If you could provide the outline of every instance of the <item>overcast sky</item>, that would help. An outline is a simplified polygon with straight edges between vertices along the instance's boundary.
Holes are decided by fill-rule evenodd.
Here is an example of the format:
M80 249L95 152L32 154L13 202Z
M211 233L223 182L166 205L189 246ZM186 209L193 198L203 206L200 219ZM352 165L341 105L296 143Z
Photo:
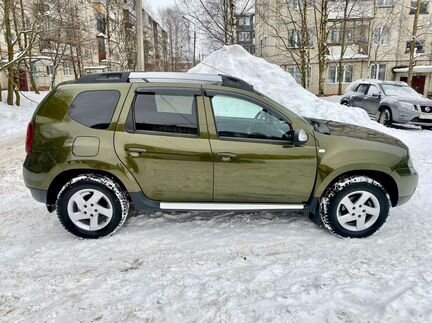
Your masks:
M175 4L174 0L145 0L144 3L149 3L151 7L154 11L156 13L160 7L164 7L168 6L173 5Z

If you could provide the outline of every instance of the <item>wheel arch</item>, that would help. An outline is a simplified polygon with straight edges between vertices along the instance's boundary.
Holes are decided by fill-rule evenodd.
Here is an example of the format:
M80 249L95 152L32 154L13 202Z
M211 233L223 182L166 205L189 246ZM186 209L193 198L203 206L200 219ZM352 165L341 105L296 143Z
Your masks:
M49 187L47 193L46 204L49 212L53 212L55 209L55 204L58 194L64 185L68 182L74 178L84 174L93 174L102 176L106 176L110 178L116 182L122 189L125 193L128 199L130 200L129 193L125 185L118 177L111 173L106 171L101 170L89 169L70 169L60 173L54 178Z
M396 206L398 202L399 196L399 192L398 187L396 182L391 175L384 172L372 170L353 170L351 171L347 171L336 175L331 178L330 181L326 180L327 181L322 182L317 192L319 196L322 196L326 190L339 180L344 177L353 176L364 176L369 177L375 180L382 185L386 190L389 195L392 206Z

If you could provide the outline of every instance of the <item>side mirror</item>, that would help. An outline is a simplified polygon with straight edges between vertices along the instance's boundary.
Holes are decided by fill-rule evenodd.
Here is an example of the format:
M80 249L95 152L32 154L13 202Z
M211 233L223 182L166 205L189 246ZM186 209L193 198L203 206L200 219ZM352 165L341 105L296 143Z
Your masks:
M294 131L293 142L294 145L297 146L302 146L308 141L309 137L305 130L303 129L299 129Z
M371 95L376 98L380 98L381 96L381 94L379 93L375 93Z

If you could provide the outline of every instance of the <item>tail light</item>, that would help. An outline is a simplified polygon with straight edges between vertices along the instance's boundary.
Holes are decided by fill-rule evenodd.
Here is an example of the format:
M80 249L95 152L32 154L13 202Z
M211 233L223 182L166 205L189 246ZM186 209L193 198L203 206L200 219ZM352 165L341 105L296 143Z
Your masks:
M25 149L27 155L31 154L32 150L33 143L34 139L35 125L33 119L28 125L26 138Z

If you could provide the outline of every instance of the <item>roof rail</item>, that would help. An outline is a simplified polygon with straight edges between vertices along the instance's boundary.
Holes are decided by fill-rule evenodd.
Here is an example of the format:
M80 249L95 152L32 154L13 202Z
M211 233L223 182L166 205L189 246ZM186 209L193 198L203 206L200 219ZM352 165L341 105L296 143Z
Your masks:
M78 83L113 83L142 82L153 83L151 82L160 83L187 83L210 84L214 84L237 88L253 92L254 90L252 85L238 78L231 76L220 74L188 73L178 72L114 72L110 73L90 74L82 77L75 82Z
M128 82L130 72L113 72L109 73L105 73L91 74L85 75L80 78L75 82L78 83L124 83Z

